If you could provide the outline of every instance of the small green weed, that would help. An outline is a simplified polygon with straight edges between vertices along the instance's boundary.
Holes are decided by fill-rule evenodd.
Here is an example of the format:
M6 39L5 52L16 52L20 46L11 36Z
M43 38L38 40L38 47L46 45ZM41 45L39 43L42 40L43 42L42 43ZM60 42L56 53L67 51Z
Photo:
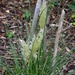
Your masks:
M8 38L12 38L14 36L14 32L10 32L6 31L6 35Z
M72 3L68 4L68 6L71 10L75 12L75 2L70 2Z
M31 15L29 11L27 10L23 10L23 16L25 20L26 18L27 22L29 20Z

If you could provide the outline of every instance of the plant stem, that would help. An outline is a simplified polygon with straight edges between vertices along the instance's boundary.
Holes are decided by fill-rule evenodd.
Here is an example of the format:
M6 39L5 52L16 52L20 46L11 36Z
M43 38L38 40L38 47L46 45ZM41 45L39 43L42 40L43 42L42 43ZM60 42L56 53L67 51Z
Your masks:
M36 27L38 19L40 9L42 1L43 0L37 0L37 2L35 10L33 19L32 24L32 26L30 32L30 40L32 40L32 38L33 38Z
M54 66L56 62L56 58L58 50L58 48L59 40L62 28L64 19L65 13L64 9L63 8L62 13L59 21L59 25L58 30L56 36L54 48L54 51L53 62L52 66ZM54 75L53 72L52 75Z

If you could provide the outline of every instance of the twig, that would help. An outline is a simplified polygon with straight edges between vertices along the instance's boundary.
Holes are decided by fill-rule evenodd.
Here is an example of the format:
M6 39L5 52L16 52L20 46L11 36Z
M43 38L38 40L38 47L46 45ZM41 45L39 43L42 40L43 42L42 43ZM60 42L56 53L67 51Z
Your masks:
M13 59L14 59L14 57L5 56L1 56L1 58L10 59L8 60ZM21 59L19 60L23 59L19 57L20 58L16 58L17 59Z
M0 19L6 18L6 16L0 16Z
M54 50L53 62L52 66L54 66L56 62L56 58L58 49L58 46L60 35L62 28L64 19L65 13L65 12L63 8L62 12L59 22L58 32L57 32L55 41ZM52 75L54 75L53 72Z
M66 51L69 53L72 51L67 47L66 46Z
M66 31L68 29L72 26L73 26L71 22L67 27L62 30L62 32Z
M64 20L64 22L68 24L69 25L65 27L62 31L63 32L70 28L71 27L73 27L72 23L70 23ZM51 27L55 27L53 26L58 27L60 26L57 24L50 24Z

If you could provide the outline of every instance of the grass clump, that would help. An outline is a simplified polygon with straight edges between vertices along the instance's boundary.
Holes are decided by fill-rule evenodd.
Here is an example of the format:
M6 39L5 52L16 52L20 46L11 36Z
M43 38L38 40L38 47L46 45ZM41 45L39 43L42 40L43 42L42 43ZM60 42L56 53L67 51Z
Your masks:
M19 42L21 46L20 47L20 54L17 54L15 49L13 45L12 44L11 42L10 44L11 52L13 56L11 57L10 58L11 63L10 61L10 63L6 61L3 61L3 59L1 59L1 64L0 62L1 67L3 67L5 71L6 75L51 75L53 73L55 75L57 75L61 73L62 66L67 63L66 56L67 55L62 56L64 55L61 56L61 54L55 56L55 59L53 59L52 47L50 47L50 50L47 50L47 48L44 52L43 48L44 44L43 39L44 39L45 27L47 15L47 7L46 2L47 1L43 0L43 2L40 0L38 0L37 3L35 11L33 20L30 34L25 42L23 39L19 39ZM39 24L39 32L38 30L36 35L35 33L36 29L36 25L38 25ZM39 22L40 23L37 23L38 19L38 14L39 15L40 15ZM35 14L37 10L38 12L37 18ZM53 60L55 60L54 66L53 64ZM43 5L42 6L40 5L39 4L39 3ZM40 10L40 14L39 14L39 10Z

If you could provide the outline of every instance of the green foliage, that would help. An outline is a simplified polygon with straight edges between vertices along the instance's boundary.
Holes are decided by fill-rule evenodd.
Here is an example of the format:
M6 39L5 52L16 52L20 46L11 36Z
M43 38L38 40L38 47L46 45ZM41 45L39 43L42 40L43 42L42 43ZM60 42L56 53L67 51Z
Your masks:
M49 8L52 9L50 8L54 7L54 3L53 2L49 2Z
M68 4L68 7L73 11L75 11L75 2L70 2L72 3Z
M31 15L29 11L28 10L24 10L23 13L23 17L27 20L29 20Z
M51 55L51 50L48 50L47 55L46 57L43 57L44 51L43 53L42 48L38 53L38 57L35 62L34 59L31 57L30 56L29 64L24 65L26 64L25 63L23 59L22 60L22 55L20 54L18 58L18 55L16 53L15 48L10 42L11 52L13 56L13 57L10 58L10 62L11 61L9 65L6 60L5 63L0 63L0 64L4 69L6 73L6 75L51 75L51 74L53 71L56 75L60 74L60 69L62 69L62 66L66 64L67 64L68 60L67 62L66 57L68 55L63 55L62 57L60 52L59 55L55 58L57 59L55 64L52 68L52 61L53 57L51 56L52 54ZM1 59L1 62L3 62L3 59Z
M75 53L75 46L73 46L72 49L72 53Z
M75 26L75 22L72 22L73 26Z
M73 14L71 15L72 23L75 27L75 14Z
M55 6L59 6L58 1L59 0L53 0L49 2L49 8L51 9Z
M75 18L75 14L72 14L71 17L72 19Z
M12 38L14 36L14 32L10 32L6 31L6 35L8 38Z

